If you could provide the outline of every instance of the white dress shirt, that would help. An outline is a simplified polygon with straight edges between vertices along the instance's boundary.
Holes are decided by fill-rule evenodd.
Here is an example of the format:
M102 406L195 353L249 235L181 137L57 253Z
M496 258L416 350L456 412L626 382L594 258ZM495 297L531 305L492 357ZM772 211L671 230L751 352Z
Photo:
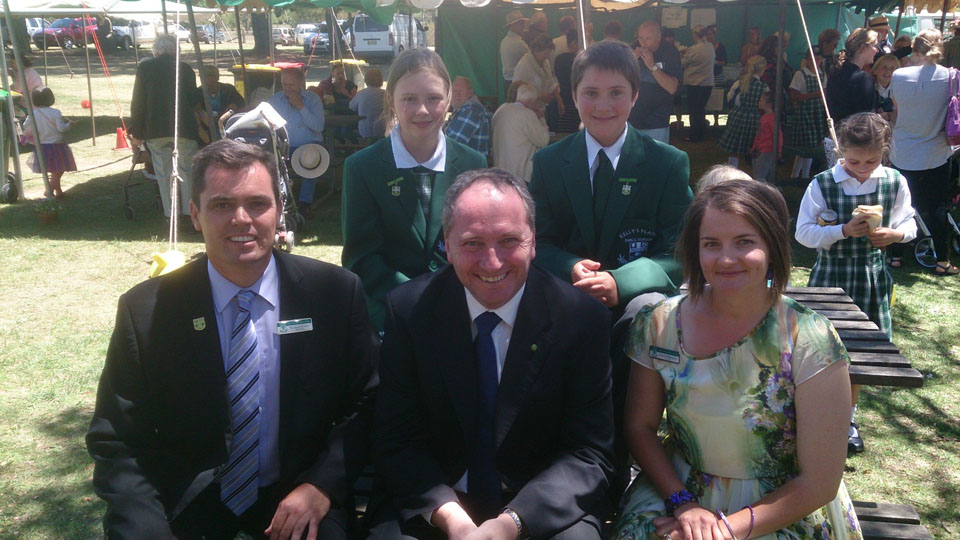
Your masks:
M830 226L819 226L816 219L827 206L817 180L812 180L808 186L800 206L796 229L796 239L803 245L809 248L827 248L844 238L842 227L851 217L838 215L838 224ZM905 179L902 179L889 222L890 228L904 233L903 243L913 240L918 234L909 190ZM878 179L886 176L888 169L879 165L862 184L842 167L842 158L832 169L834 181L841 186L845 195L853 196L873 193L877 189Z
M427 161L420 163L411 155L402 142L399 125L395 125L390 134L391 147L397 169L408 169L422 166L435 172L441 173L445 171L446 145L446 137L440 132L437 133L439 141L433 154Z
M502 73L505 80L509 81L513 81L514 71L521 58L529 51L529 47L523 40L522 36L510 30L500 43L500 53L502 68Z
M611 163L612 167L616 171L623 146L624 145L627 131L627 125L625 122L623 131L617 140L611 145L607 147L603 147L587 130L585 132L588 166L590 173L591 192L593 188L593 178L599 166L597 159L599 150L603 150L606 154Z

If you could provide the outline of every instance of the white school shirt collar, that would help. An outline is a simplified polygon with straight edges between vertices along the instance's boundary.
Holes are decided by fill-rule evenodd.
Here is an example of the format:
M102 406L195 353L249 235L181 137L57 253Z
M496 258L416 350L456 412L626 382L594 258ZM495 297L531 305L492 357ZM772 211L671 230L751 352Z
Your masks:
M627 133L627 123L625 122L623 131L619 137L613 144L608 147L603 147L589 132L585 130L586 146L587 150L588 168L590 172L591 186L593 177L597 167L596 159L598 152L602 149L606 154L611 163L614 170L616 170Z
M209 260L207 266L212 292L215 310L220 314L240 290L251 290L269 303L272 308L276 308L279 304L279 289L275 258L271 253L271 258L264 272L256 282L248 287L240 287L227 279L219 273Z
M405 147L402 141L398 124L391 129L390 137L392 152L397 169L410 169L418 166L422 166L435 172L441 173L445 171L446 151L446 139L441 132L438 132L439 141L434 153L427 161L420 163L413 157Z
M525 289L525 283L511 299L497 309L490 310L485 307L472 295L468 289L464 288L468 310L471 320L471 327L475 335L476 332L475 319L481 314L487 311L491 311L495 313L500 317L501 321L507 324L511 330L514 327L519 307L520 301Z
M834 166L832 170L833 180L838 184L850 180L860 185L860 182L846 171L842 165L842 157ZM878 180L886 176L882 165L878 165L870 174L866 181L862 184L864 189L871 183L876 184Z

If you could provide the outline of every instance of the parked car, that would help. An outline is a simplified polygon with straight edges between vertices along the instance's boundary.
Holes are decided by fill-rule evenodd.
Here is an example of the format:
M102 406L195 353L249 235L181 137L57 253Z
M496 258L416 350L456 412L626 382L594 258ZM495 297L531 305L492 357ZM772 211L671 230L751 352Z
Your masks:
M33 38L34 43L40 50L51 45L55 45L65 49L77 46L84 46L84 32L86 32L88 42L92 43L97 29L96 20L92 18L85 18L83 28L81 28L81 18L63 18L55 21L42 32L37 32Z
M190 30L181 24L175 23L168 23L168 28L170 32L176 34L179 42L191 42L191 34Z
M376 22L367 15L362 13L355 16L350 26L349 39L350 46L358 57L386 56L391 58L409 46L410 16L406 14L396 13L392 21L389 25ZM413 43L414 47L426 47L425 29L418 20L414 19L415 39Z
M155 40L157 35L157 27L154 22L142 20L118 20L114 22L113 30L115 39L117 46L124 50L131 50L135 44L138 47L150 47Z
M51 26L51 23L41 18L34 18L26 18L25 20L27 32L31 39L39 32L43 29Z
M305 37L312 34L315 34L319 31L320 25L312 23L301 23L296 26L294 30L294 43L297 45L306 45Z
M286 46L294 44L294 30L289 27L273 27L273 41L275 45L281 45Z
M200 42L205 44L209 44L214 42L223 43L225 38L223 32L216 31L214 26L210 23L205 25L196 25L197 34Z
M330 41L328 32L326 22L322 22L321 24L317 25L318 31L313 32L305 35L303 39L303 51L304 55L317 54L321 52L329 52L330 48Z

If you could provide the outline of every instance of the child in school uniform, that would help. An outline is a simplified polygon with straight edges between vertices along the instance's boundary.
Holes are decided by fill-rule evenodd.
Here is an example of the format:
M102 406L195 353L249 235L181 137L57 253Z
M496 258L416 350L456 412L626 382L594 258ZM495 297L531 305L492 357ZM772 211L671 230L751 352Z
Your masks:
M777 151L774 153L774 130L777 124L773 107L773 92L766 92L761 97L758 103L758 108L762 113L760 124L751 147L751 153L754 158L753 162L754 180L764 180L770 183L774 183L777 161L782 153L783 143L782 129L779 133Z
M34 106L33 113L40 134L34 133L34 121L29 115L24 122L24 135L28 140L32 138L35 147L41 152L46 170L49 175L50 191L44 194L48 197L54 196L59 199L64 196L60 180L64 172L77 170L75 160L69 145L64 141L63 133L71 126L71 122L65 119L59 110L52 107L55 101L54 94L50 88L41 88L33 91L31 96ZM32 171L36 173L41 173L39 158L34 156Z
M891 335L890 299L893 286L892 276L884 261L883 248L895 243L906 243L916 237L916 227L909 189L905 180L898 171L882 164L890 145L892 129L877 113L870 112L851 115L841 124L838 137L842 157L833 168L817 175L810 183L802 199L797 222L796 239L806 247L818 249L817 260L812 270L808 286L841 287L884 333ZM855 385L849 444L848 448L854 452L863 452L863 443L853 419L859 387ZM882 206L882 218L879 226L872 228L866 215L853 216L858 206L876 206Z

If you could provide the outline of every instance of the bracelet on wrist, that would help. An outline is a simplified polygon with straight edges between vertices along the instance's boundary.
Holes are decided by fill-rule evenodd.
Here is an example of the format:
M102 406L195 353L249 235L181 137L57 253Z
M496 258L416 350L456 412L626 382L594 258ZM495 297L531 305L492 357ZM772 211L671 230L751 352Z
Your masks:
M716 511L719 517L723 523L726 527L732 539L733 540L739 540L733 531L732 527L723 513L720 508L717 508Z
M697 502L697 498L692 493L685 489L682 489L672 494L664 500L667 516L673 516L676 509L685 504L692 502Z
M513 510L509 508L505 508L502 513L508 515L514 522L517 527L518 533L517 538L522 540L528 538L529 538L529 533L526 529L521 519L517 513Z
M753 507L749 504L747 507L750 513L750 523L748 531L743 540L748 540L751 535L754 528L755 520L755 515Z

